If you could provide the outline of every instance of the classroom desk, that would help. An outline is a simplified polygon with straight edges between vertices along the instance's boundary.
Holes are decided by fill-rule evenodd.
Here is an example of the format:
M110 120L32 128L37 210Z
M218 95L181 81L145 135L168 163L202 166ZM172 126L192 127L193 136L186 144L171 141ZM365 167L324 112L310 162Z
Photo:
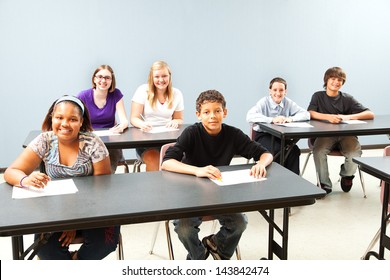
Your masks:
M371 251L366 254L365 259L369 259L371 255L375 256L379 259L384 259L384 248L390 250L390 237L386 233L386 222L388 218L388 208L389 196L390 186L389 188L390 180L390 157L362 157L360 158L353 158L353 161L359 165L361 170L385 182L385 187L384 191L383 204L381 216L381 229L379 247L379 254Z
M134 127L130 127L126 129L123 133L119 135L105 136L100 137L105 144L107 148L112 149L116 148L121 149L127 149L143 147L148 147L161 146L168 143L175 142L185 128L189 126L188 124L184 124L179 126L179 130L167 132L157 133L148 133L144 132L139 129ZM42 132L39 130L32 130L27 136L23 143L23 147L27 147L28 144L37 136Z
M80 229L137 223L160 221L189 217L213 215L227 213L259 211L269 223L269 230L268 259L273 259L273 253L281 259L287 259L289 207L315 204L316 199L325 197L325 192L319 188L276 163L272 163L267 169L267 180L253 183L249 183L220 187L208 179L164 171L116 174L112 175L80 177L73 179L79 191L75 194L15 200L11 198L12 187L6 183L0 184L0 203L5 211L0 211L0 236L12 236L13 255L14 259L19 259L24 249L21 235L75 229ZM284 208L282 228L278 226L274 220L274 209L278 208ZM249 168L253 165L234 165L221 167L221 171ZM281 247L274 239L275 229L282 237Z
M372 120L365 120L366 123L360 124L334 124L327 122L314 120L310 120L308 123L314 127L302 128L287 127L279 125L264 123L258 123L262 131L270 134L274 137L280 138L281 142L280 158L279 162L283 164L289 152L286 148L286 140L292 140L293 144L297 143L300 139L321 137L342 136L354 136L373 135L390 134L390 115L378 115Z

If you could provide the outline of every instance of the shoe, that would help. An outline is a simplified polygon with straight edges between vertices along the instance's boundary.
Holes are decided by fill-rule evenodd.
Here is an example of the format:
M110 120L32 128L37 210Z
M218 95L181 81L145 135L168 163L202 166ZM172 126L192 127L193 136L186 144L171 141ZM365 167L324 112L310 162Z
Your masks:
M349 192L351 189L353 184L353 180L354 176L344 176L343 178L342 176L340 183L341 187L344 192Z
M332 188L326 185L321 183L321 187L320 185L321 189L323 189L327 194L327 195L331 193L332 192Z
M202 241L203 244L210 254L213 256L214 260L230 260L222 256L218 253L218 249L213 240L214 234L203 238Z
M207 248L205 248L204 260L207 260L210 254ZM190 254L187 254L186 260L192 260L190 256Z

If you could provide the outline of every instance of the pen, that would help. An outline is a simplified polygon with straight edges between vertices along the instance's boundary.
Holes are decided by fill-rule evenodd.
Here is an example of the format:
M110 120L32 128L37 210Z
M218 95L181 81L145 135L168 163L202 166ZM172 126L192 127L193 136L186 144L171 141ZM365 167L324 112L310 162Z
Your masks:
M146 120L142 114L140 114L140 116L142 119L142 120L146 122Z

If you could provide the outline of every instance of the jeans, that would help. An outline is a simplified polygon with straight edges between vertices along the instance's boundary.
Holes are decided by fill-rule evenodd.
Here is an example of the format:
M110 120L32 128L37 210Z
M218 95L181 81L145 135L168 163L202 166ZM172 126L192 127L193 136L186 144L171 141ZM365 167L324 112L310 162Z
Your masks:
M79 230L77 232L77 236L81 236L84 237L84 241L77 253L78 260L98 260L102 259L112 252L116 250L119 239L120 226L113 226L113 227ZM54 232L51 236L48 241L37 253L38 257L42 260L70 260L71 258L68 246L63 247L58 240L62 233L63 232ZM40 234L36 234L35 239L39 238Z
M348 176L353 176L357 169L358 165L352 161L352 157L359 157L362 155L361 146L356 136L348 136L344 137L324 137L316 138L313 147L313 154L315 165L316 171L318 175L320 183L329 187L332 187L332 183L329 177L329 173L327 160L327 156L333 149L338 147L341 153L345 157L345 161L342 166L339 174L343 177Z
M212 218L218 219L221 226L220 230L214 236L214 241L218 249L218 254L229 260L234 253L242 234L246 228L248 222L245 214L237 213L235 214L217 215ZM187 250L188 251L188 255L187 259L196 260L204 260L205 258L206 250L199 238L198 234L200 230L199 227L202 223L202 217L197 217L193 218L189 218L174 220L173 223L175 227L175 231L178 235L179 239Z
M281 141L280 139L275 137L274 140L274 145L272 145L272 135L262 132L256 132L255 134L255 138L254 140L259 143L263 146L269 151L272 152L272 148L273 150L273 155L277 154L280 150L281 148ZM300 175L300 156L301 152L298 146L294 145L291 150L287 158L285 158L285 162L284 165L285 167L298 175ZM280 162L281 161L274 157L274 161L276 161ZM286 145L290 144L287 141Z

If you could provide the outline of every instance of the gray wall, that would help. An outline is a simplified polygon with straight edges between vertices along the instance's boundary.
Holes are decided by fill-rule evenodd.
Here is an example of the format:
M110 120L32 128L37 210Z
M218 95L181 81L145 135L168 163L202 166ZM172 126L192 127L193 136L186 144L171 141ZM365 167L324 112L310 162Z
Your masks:
M90 80L93 70L101 64L110 64L116 73L119 88L125 95L126 110L129 115L131 98L137 86L146 81L149 68L153 61L160 59L166 60L172 68L174 86L182 90L185 98L185 123L196 122L194 101L201 91L212 88L220 90L227 98L228 114L226 122L247 131L246 112L257 100L266 94L269 81L276 76L283 76L288 82L289 96L299 104L306 108L313 92L322 89L324 71L330 66L341 66L347 71L347 81L343 89L353 95L377 114L387 114L388 93L387 89L390 42L389 30L390 24L390 2L385 0L272 0L167 0L163 1L153 0L88 0L0 0L0 107L1 130L0 143L0 167L7 167L21 151L21 144L30 130L39 129L49 106L57 98L65 94L76 94L81 90L91 87Z

